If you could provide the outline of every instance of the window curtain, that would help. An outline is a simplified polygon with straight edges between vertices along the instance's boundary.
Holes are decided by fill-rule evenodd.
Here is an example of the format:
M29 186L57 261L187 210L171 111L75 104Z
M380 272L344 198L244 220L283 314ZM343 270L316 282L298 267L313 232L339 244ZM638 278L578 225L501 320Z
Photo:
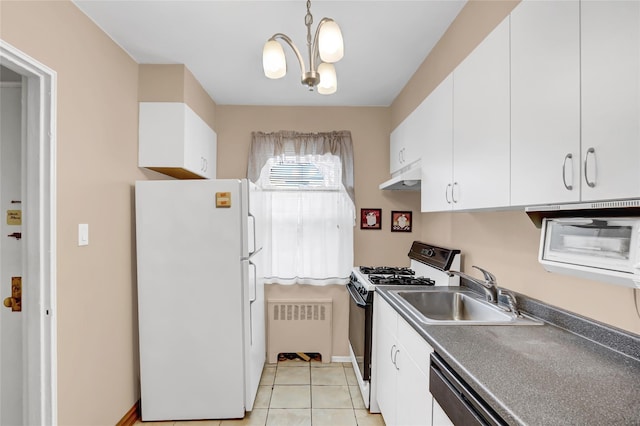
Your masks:
M265 279L267 283L324 285L333 284L345 284L348 280L353 264L353 230L355 219L353 180L353 153L350 131L325 133L307 133L285 132L269 133L253 132L248 167L248 178L263 190L264 214L263 222L265 230L263 252ZM285 155L288 161L294 159L300 163L327 164L327 157L335 159L340 184L338 189L274 188L268 184L271 167L279 159L284 159Z
M302 133L290 131L280 131L271 133L253 132L249 156L247 178L255 183L259 181L263 168L271 158L283 157L287 153L293 151L297 156L302 157L310 155L318 155L331 154L338 157L342 164L342 185L355 206L353 159L353 151L351 135L350 131L339 131L323 133Z

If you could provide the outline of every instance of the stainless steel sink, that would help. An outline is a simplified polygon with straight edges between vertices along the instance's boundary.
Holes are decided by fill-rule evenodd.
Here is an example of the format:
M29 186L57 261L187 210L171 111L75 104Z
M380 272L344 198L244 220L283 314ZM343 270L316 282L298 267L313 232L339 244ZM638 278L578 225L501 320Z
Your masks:
M416 316L418 320L430 324L453 325L451 324L468 325L482 324L487 325L529 325L540 324L540 322L530 318L522 316L516 317L513 313L509 312L494 304L486 302L471 291L461 290L452 290L447 288L439 289L430 288L425 290L394 290L389 292L400 304L404 306Z

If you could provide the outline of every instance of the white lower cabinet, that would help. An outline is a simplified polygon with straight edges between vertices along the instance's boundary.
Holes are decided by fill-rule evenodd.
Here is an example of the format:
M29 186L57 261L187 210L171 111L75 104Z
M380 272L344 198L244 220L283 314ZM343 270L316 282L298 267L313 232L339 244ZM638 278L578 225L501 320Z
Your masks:
M376 294L374 304L374 325L375 333L374 350L376 351L377 399L382 415L387 426L400 425L405 426L432 425L432 416L433 398L429 391L429 372L430 354L434 351L426 342L386 301Z
M434 398L433 403L433 426L454 426L454 424L449 418L442 408Z

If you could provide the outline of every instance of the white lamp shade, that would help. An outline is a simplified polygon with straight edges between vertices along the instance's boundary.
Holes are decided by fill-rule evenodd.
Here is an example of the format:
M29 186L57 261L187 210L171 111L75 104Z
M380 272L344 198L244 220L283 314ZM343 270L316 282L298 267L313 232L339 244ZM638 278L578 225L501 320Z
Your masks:
M320 81L317 88L319 94L327 95L335 93L337 90L337 78L335 68L333 64L327 63L321 63L318 68L318 72L320 76Z
M318 36L318 44L319 54L322 61L328 63L334 63L340 60L344 54L344 46L343 39L340 28L336 22L332 20L329 20L322 23L320 29Z
M286 73L286 61L283 46L275 40L270 40L265 43L263 50L263 69L266 77L273 79L277 79L283 77Z

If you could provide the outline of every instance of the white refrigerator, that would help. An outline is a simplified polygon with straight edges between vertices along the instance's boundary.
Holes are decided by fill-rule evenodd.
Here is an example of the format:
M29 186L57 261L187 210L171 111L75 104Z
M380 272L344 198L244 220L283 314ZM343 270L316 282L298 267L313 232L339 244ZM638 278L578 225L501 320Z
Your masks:
M265 360L265 338L264 285L261 273L260 193L246 180L215 180L137 181L135 189L137 272L141 399L142 421L240 418L252 410Z

